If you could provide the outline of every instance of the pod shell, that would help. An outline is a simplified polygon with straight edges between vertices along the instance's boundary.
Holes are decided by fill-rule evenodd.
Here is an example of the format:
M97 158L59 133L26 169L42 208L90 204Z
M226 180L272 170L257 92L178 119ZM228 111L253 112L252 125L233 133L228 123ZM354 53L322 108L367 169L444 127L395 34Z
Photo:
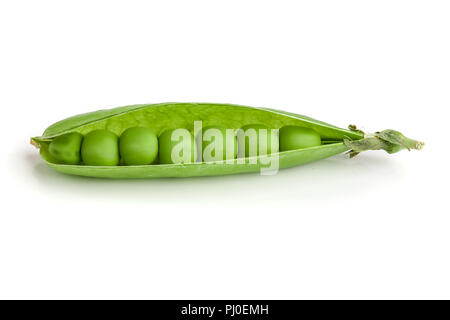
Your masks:
M68 165L55 163L48 151L48 145L56 137L69 132L78 132L84 135L96 129L105 129L119 135L128 128L135 126L144 126L150 128L157 134L168 128L184 128L194 132L194 121L202 121L202 127L214 125L237 129L249 124L260 123L276 129L289 125L310 127L320 134L324 144L316 147L281 152L274 154L279 162L279 168L287 168L326 158L350 150L342 141L346 139L358 140L364 138L362 133L345 129L305 116L273 109L263 108L254 108L246 106L210 103L162 103L164 104L135 105L81 114L58 122L47 128L41 136L32 139L33 143L39 145L41 150L41 156L51 168L63 173L84 176L110 178L142 178L175 177L208 176L233 174L262 171L270 160L261 157L233 160L214 163L164 164L136 166L102 166Z

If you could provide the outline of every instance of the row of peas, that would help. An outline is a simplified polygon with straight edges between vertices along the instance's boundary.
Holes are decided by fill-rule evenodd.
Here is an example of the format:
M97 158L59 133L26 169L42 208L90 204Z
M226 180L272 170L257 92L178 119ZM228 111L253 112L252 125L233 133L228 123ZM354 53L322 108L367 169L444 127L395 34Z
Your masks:
M230 135L230 130L220 126L211 126L203 128L202 133L195 138L187 129L169 129L162 132L158 137L151 129L143 127L132 127L127 129L119 136L109 130L95 130L88 133L84 136L76 132L68 133L55 138L49 145L49 152L57 163L76 165L81 164L95 166L140 165L181 163L196 162L200 153L202 161L212 161L232 159L241 156L249 157L255 155L269 154L280 151L285 151L321 145L321 137L317 132L309 128L298 126L287 126L280 128L278 134L274 134L268 126L260 124L242 126L241 131L245 133L243 143L239 141L235 132ZM267 138L267 144L260 146L260 135ZM198 146L202 145L201 151Z

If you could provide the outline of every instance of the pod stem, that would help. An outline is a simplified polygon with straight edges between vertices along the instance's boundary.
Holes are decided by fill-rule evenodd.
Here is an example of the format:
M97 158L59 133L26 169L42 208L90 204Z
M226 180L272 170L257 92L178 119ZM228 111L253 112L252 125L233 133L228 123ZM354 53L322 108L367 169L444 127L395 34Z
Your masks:
M390 154L398 152L405 149L409 150L421 150L425 143L408 138L398 131L388 129L383 131L372 134L364 134L365 138L358 140L352 140L348 138L344 138L344 144L352 149L348 152L351 158L357 155L361 152L369 150L384 150ZM362 131L357 129L355 125L350 125L349 129L356 132L363 133Z

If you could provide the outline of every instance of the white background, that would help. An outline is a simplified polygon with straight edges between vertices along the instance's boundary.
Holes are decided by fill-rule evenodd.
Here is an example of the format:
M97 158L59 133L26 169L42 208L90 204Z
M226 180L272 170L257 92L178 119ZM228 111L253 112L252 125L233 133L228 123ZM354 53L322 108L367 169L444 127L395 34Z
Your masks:
M448 210L450 71L450 7L447 1L107 1L19 1L0 1L0 78L1 134L0 298L128 298L149 299L194 298L275 299L354 298L450 298L450 219ZM75 114L129 104L169 101L223 102L281 109L303 114L344 127L353 122L368 132L391 128L426 142L425 150L388 155L383 152L369 152L349 161L344 155L283 171L275 176L245 175L205 178L113 181L66 176L48 169L29 142L29 137L41 134L49 124Z

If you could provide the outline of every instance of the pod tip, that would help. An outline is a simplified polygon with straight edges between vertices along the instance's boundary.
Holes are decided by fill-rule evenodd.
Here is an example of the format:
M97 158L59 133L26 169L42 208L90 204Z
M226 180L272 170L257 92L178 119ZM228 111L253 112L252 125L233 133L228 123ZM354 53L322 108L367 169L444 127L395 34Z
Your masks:
M40 144L33 138L30 138L30 144L37 148L38 149L40 148Z

